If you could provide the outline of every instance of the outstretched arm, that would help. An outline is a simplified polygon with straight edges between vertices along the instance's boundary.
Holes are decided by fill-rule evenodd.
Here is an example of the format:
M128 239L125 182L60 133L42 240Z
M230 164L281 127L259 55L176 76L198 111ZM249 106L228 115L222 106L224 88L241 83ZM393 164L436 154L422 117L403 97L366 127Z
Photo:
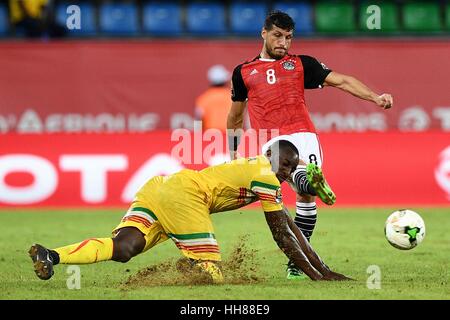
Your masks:
M321 280L322 276L313 266L308 259L301 247L295 235L289 227L286 214L282 211L276 211L272 212L265 212L266 219L275 241L279 247L286 255L293 262L306 274L313 280Z
M291 217L287 208L283 206L283 211L286 216L286 220L289 227L295 235L297 240L298 241L302 251L304 252L311 263L323 276L323 280L350 280L350 278L338 273L334 272L324 263L313 249L303 234L295 224Z
M338 73L333 71L325 78L323 85L326 86L332 86L338 88L351 94L359 98L373 102L380 107L384 109L390 109L393 105L393 99L392 95L388 94L377 95L373 91L360 81L354 77Z

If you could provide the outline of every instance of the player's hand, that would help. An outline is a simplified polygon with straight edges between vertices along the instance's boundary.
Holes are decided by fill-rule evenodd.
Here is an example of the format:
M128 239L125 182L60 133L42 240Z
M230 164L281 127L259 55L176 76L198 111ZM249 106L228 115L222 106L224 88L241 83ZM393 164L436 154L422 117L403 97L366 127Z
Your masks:
M324 275L323 276L322 280L335 281L343 281L354 280L342 274L335 272L331 271Z
M230 151L230 156L231 160L235 160L242 157L241 156L237 151Z
M393 99L392 95L388 94L382 94L375 99L375 102L376 104L384 109L388 109L392 107L393 105Z

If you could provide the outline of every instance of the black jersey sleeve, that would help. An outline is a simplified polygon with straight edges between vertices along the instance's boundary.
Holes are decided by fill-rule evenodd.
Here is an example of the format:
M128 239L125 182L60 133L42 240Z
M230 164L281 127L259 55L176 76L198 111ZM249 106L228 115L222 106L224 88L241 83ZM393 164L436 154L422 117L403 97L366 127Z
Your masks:
M307 89L311 89L322 88L323 83L325 79L332 70L328 69L328 67L313 57L305 55L299 55L302 62L304 70L304 87Z
M241 72L242 64L236 67L233 72L232 78L231 93L231 97L232 101L245 101L247 98L247 89L243 80Z

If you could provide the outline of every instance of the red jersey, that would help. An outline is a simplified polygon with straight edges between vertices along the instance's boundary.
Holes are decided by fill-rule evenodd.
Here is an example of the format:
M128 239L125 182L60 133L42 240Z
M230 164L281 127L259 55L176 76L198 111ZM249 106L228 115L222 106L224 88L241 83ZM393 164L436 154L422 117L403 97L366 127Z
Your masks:
M301 55L287 55L280 60L270 59L263 59L259 57L238 66L234 69L232 81L232 101L244 101L248 98L248 108L251 125L253 129L278 129L280 135L301 132L316 132L314 125L311 120L305 100L304 89L321 88L326 76L332 71L312 57Z

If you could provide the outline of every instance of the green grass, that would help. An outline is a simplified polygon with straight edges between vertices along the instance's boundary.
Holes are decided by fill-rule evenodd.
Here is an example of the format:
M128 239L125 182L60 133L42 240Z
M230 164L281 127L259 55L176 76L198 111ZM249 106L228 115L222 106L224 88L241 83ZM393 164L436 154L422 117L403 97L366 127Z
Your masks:
M118 210L108 211L66 211L14 210L0 212L0 299L240 299L439 299L450 299L449 271L450 227L450 208L412 208L420 213L425 220L427 232L424 242L411 251L402 251L389 246L383 235L384 221L393 209L388 208L366 209L336 209L320 208L318 223L311 243L321 257L330 267L357 280L353 282L336 282L290 281L285 279L285 264L287 260L273 240L261 211L240 211L212 215L216 234L223 256L226 260L241 235L248 235L248 247L257 250L253 264L263 279L257 283L249 284L210 286L169 286L124 288L123 283L140 269L181 256L179 252L171 241L167 241L125 264L109 262L81 266L81 290L69 290L66 285L68 267L63 265L56 266L54 277L48 281L41 281L35 276L27 251L30 245L35 241L51 248L78 242L89 237L106 237L117 224L124 212ZM381 271L381 289L367 289L368 276L367 268L372 265L378 265Z

